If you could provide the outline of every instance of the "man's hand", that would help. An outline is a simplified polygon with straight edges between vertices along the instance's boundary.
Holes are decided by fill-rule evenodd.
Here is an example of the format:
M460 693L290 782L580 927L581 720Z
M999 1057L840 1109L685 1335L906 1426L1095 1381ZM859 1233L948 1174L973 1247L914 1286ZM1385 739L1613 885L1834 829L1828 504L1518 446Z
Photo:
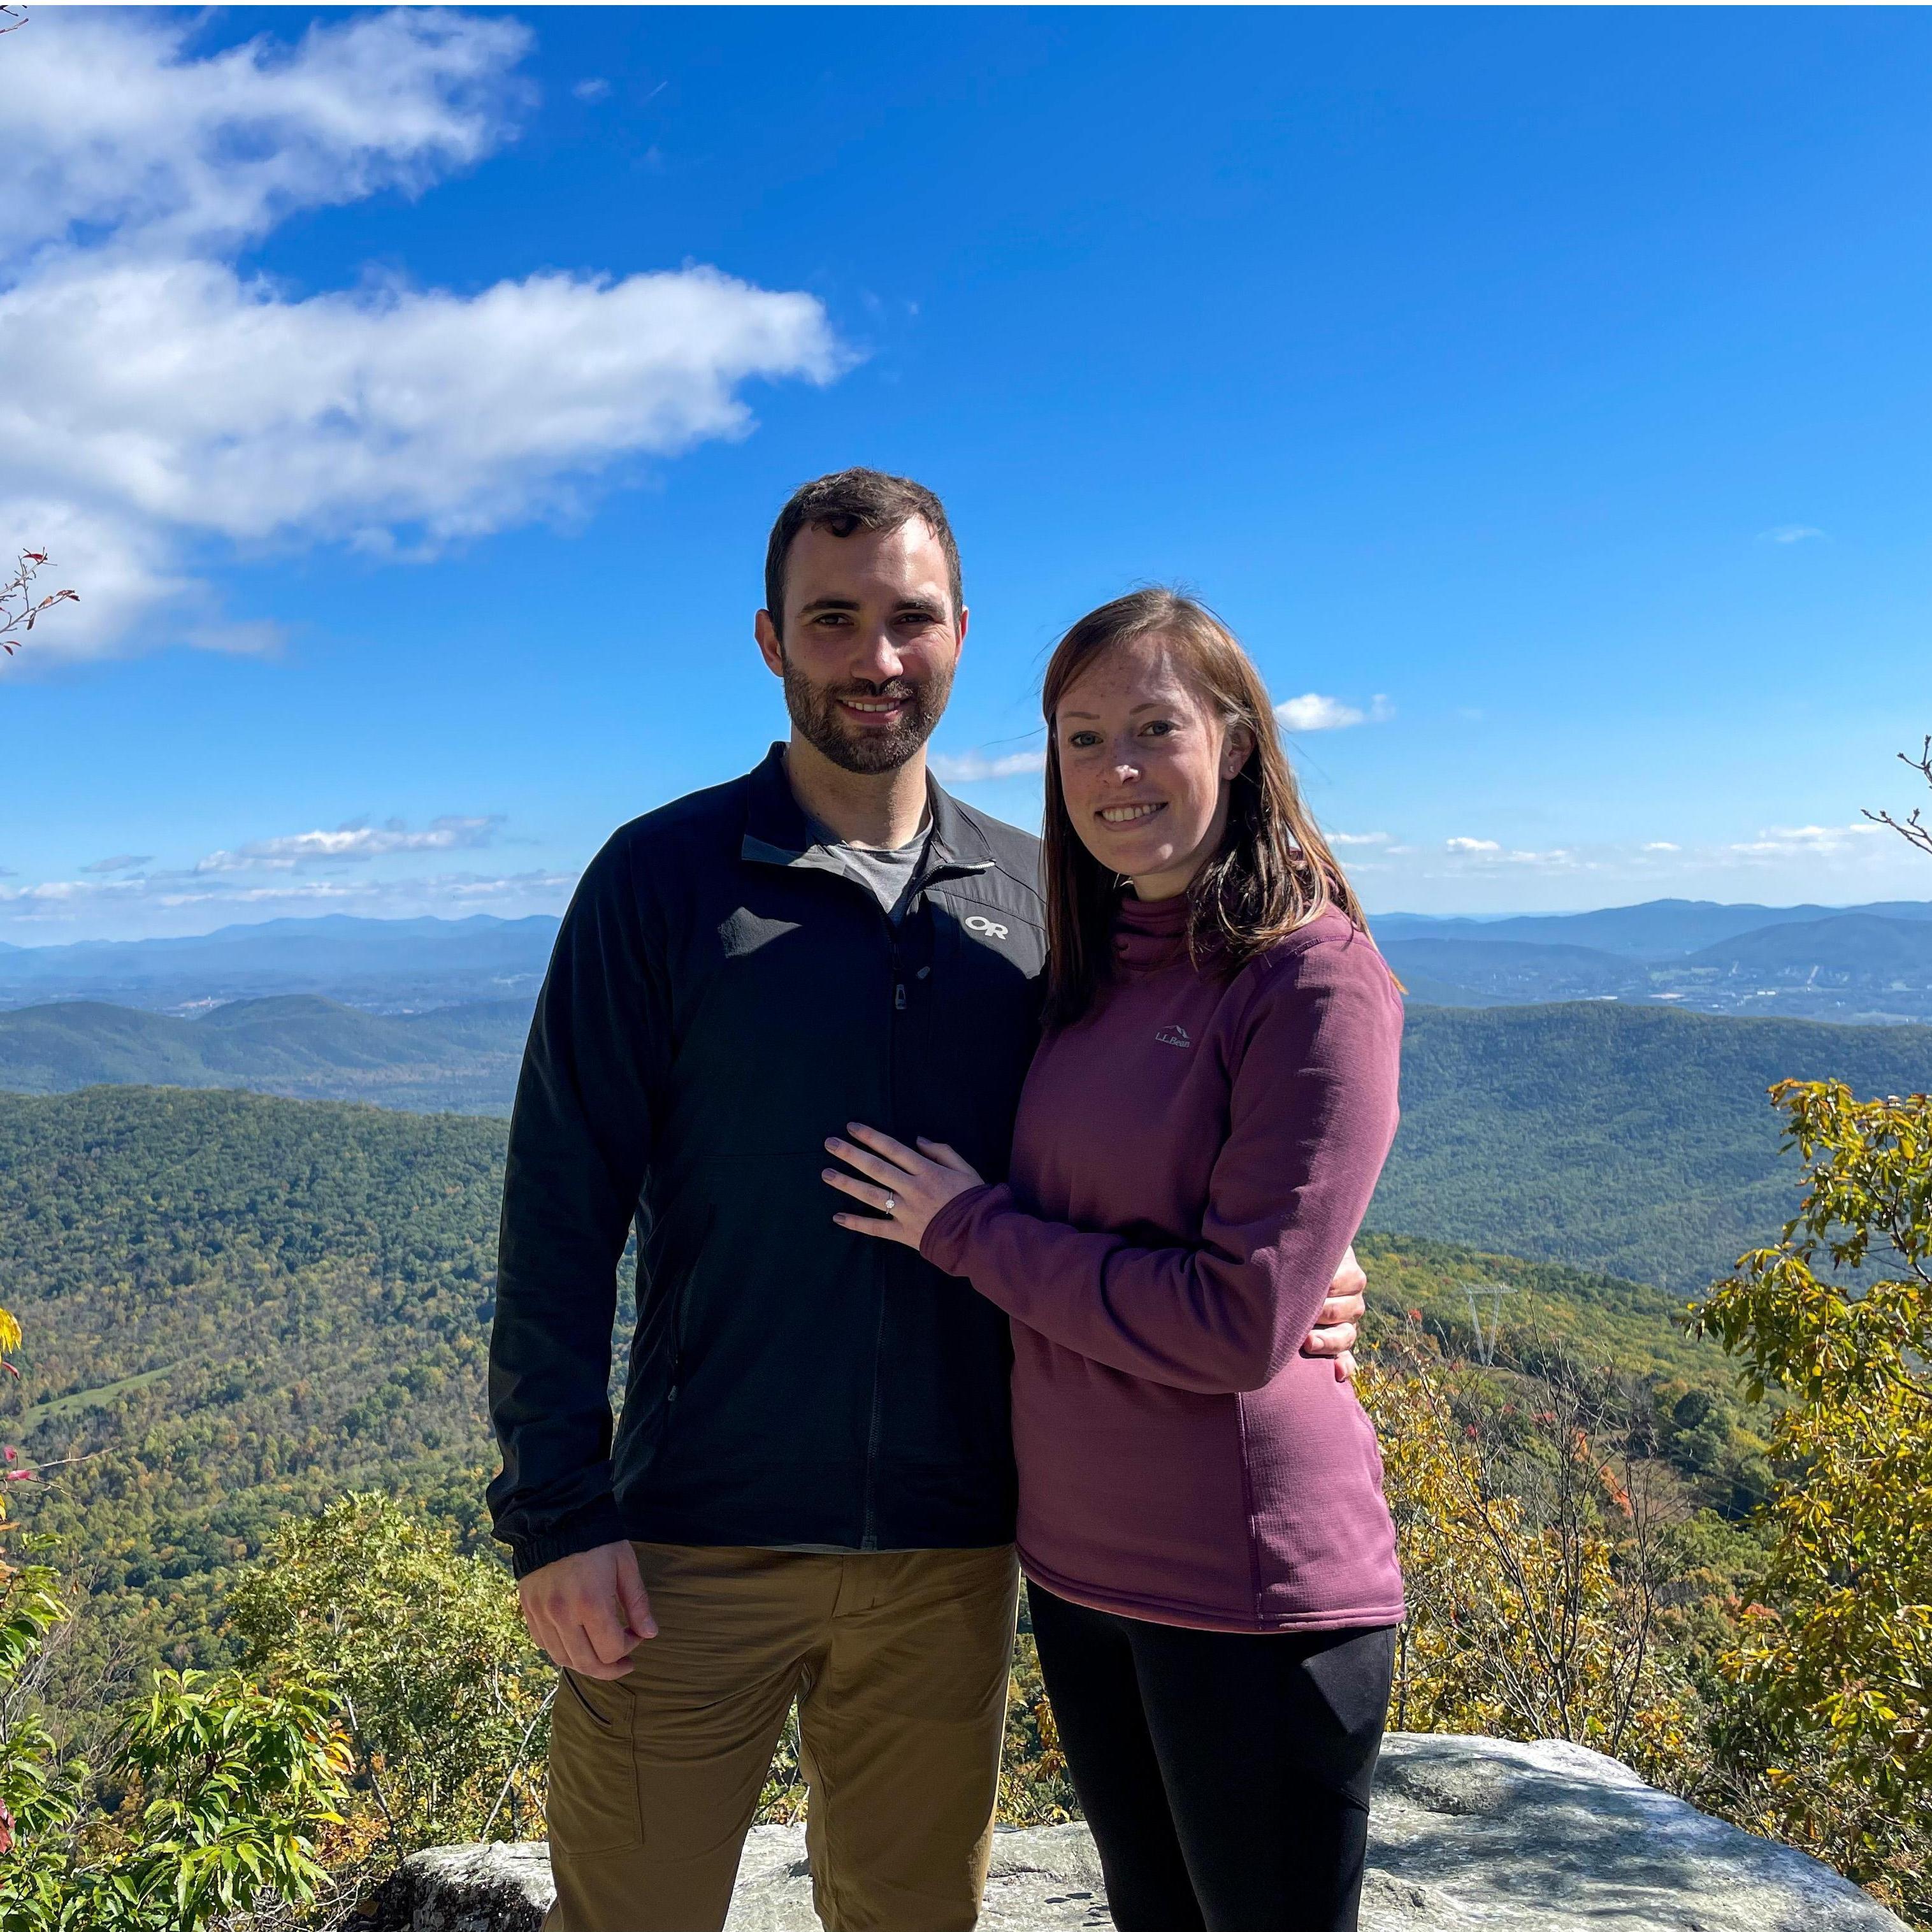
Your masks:
M518 1585L524 1619L532 1638L558 1666L592 1678L614 1681L628 1675L637 1643L658 1634L633 1548L622 1540L561 1558L526 1574Z
M1352 1381L1356 1366L1352 1349L1366 1309L1366 1276L1358 1263L1352 1246L1348 1250L1330 1287L1329 1294L1316 1317L1316 1324L1303 1345L1301 1352L1305 1356L1333 1358L1337 1381Z

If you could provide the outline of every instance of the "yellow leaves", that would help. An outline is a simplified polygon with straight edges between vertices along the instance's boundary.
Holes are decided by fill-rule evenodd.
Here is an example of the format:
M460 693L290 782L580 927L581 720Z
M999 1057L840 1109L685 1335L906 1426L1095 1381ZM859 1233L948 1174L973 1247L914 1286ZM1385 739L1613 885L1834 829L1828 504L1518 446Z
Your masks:
M1778 1246L1744 1257L1733 1276L1715 1286L1697 1318L1760 1380L1792 1392L1771 1447L1783 1476L1766 1511L1776 1535L1767 1582L1780 1613L1746 1610L1722 1670L1744 1696L1768 1744L1760 1771L1778 1834L1810 1845L1890 1898L1932 1911L1923 1877L1932 1855L1932 1100L1923 1095L1859 1101L1842 1082L1783 1083L1772 1092L1808 1168L1802 1208ZM1851 1280L1820 1281L1812 1264L1821 1248Z
M1393 1725L1409 1730L1454 1730L1516 1737L1562 1736L1624 1756L1649 1775L1675 1782L1688 1753L1691 1700L1672 1677L1657 1642L1656 1609L1641 1543L1648 1526L1630 1484L1598 1450L1570 1396L1553 1394L1554 1409L1532 1418L1538 1432L1519 1495L1498 1480L1497 1447L1451 1399L1455 1372L1410 1352L1398 1372L1378 1365L1364 1370L1357 1384L1381 1437L1386 1495L1396 1523L1410 1616L1400 1642Z
M22 1332L16 1318L4 1308L0 1308L0 1357L10 1355L18 1352L22 1345Z

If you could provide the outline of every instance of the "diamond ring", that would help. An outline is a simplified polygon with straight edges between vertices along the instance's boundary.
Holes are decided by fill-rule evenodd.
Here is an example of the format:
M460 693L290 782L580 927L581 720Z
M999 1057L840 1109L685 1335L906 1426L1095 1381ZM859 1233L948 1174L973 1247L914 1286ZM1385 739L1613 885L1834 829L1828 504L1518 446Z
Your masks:
M896 1197L889 1193L884 1196L884 1210L888 1213L894 1211L896 1206Z

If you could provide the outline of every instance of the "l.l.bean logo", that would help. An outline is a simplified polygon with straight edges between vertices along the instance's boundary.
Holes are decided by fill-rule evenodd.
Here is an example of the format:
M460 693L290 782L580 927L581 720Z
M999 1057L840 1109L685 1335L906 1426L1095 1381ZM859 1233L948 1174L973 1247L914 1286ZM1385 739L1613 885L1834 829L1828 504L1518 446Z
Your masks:
M1004 940L1009 937L1009 927L978 914L967 916L963 922L968 930L990 938Z

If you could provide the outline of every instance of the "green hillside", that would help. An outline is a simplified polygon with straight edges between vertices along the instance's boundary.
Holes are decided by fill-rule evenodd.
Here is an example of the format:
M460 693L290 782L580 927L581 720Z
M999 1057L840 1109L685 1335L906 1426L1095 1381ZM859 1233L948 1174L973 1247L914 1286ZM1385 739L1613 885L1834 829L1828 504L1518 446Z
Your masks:
M222 1572L258 1550L274 1524L358 1486L416 1493L483 1540L482 1486L494 1464L482 1394L503 1135L500 1123L257 1096L120 1088L46 1098L0 1096L0 1299L24 1320L23 1379L0 1393L0 1434L50 1472L14 1492L32 1527L57 1534L95 1596L94 1642L138 1625L142 1645L188 1661L218 1654L214 1605ZM1654 1398L1667 1450L1707 1499L1727 1506L1748 1484L1755 1442L1720 1355L1672 1327L1677 1299L1656 1288L1400 1238L1364 1240L1380 1319L1416 1306L1451 1348L1468 1342L1463 1282L1502 1280L1522 1290L1504 1313L1504 1357L1532 1372L1558 1352L1618 1367Z
M506 1113L530 1016L527 1002L500 1000L394 1016L366 1012L313 994L234 1000L193 1020L93 1000L63 1002L0 1012L0 1088L31 1093L63 1093L98 1084L248 1088L295 1097L359 1100L414 1110Z
M1932 1090L1932 1028L1855 1028L1795 1020L1742 1020L1596 1002L1480 1010L1412 1006L1406 1018L1402 1080L1404 1121L1370 1216L1370 1226L1575 1264L1694 1292L1728 1270L1739 1252L1771 1239L1794 1208L1795 1161L1780 1154L1780 1136L1766 1090L1782 1077L1842 1078L1864 1095Z
M224 1094L127 1088L44 1099L0 1096L0 1300L23 1319L22 1379L0 1394L0 1436L52 1469L10 1498L31 1528L56 1534L95 1594L98 1640L134 1617L182 1661L208 1656L212 1582L223 1568L255 1551L282 1516L313 1510L354 1486L423 1494L473 1530L487 1458L482 1393L503 1133L497 1123Z
M1727 1270L1739 1252L1769 1237L1791 1210L1790 1177L1766 1090L1784 1076L1844 1078L1862 1094L1932 1090L1932 1029L1714 1017L1603 1000L1558 1005L1409 1008L1403 1068L1404 1121L1370 1217L1370 1226L1556 1261L1694 1292ZM522 1004L507 1001L394 1016L370 1014L311 996L235 1002L193 1021L88 1002L0 1013L0 1088L54 1094L103 1082L237 1088L428 1111L507 1114L528 1018Z

